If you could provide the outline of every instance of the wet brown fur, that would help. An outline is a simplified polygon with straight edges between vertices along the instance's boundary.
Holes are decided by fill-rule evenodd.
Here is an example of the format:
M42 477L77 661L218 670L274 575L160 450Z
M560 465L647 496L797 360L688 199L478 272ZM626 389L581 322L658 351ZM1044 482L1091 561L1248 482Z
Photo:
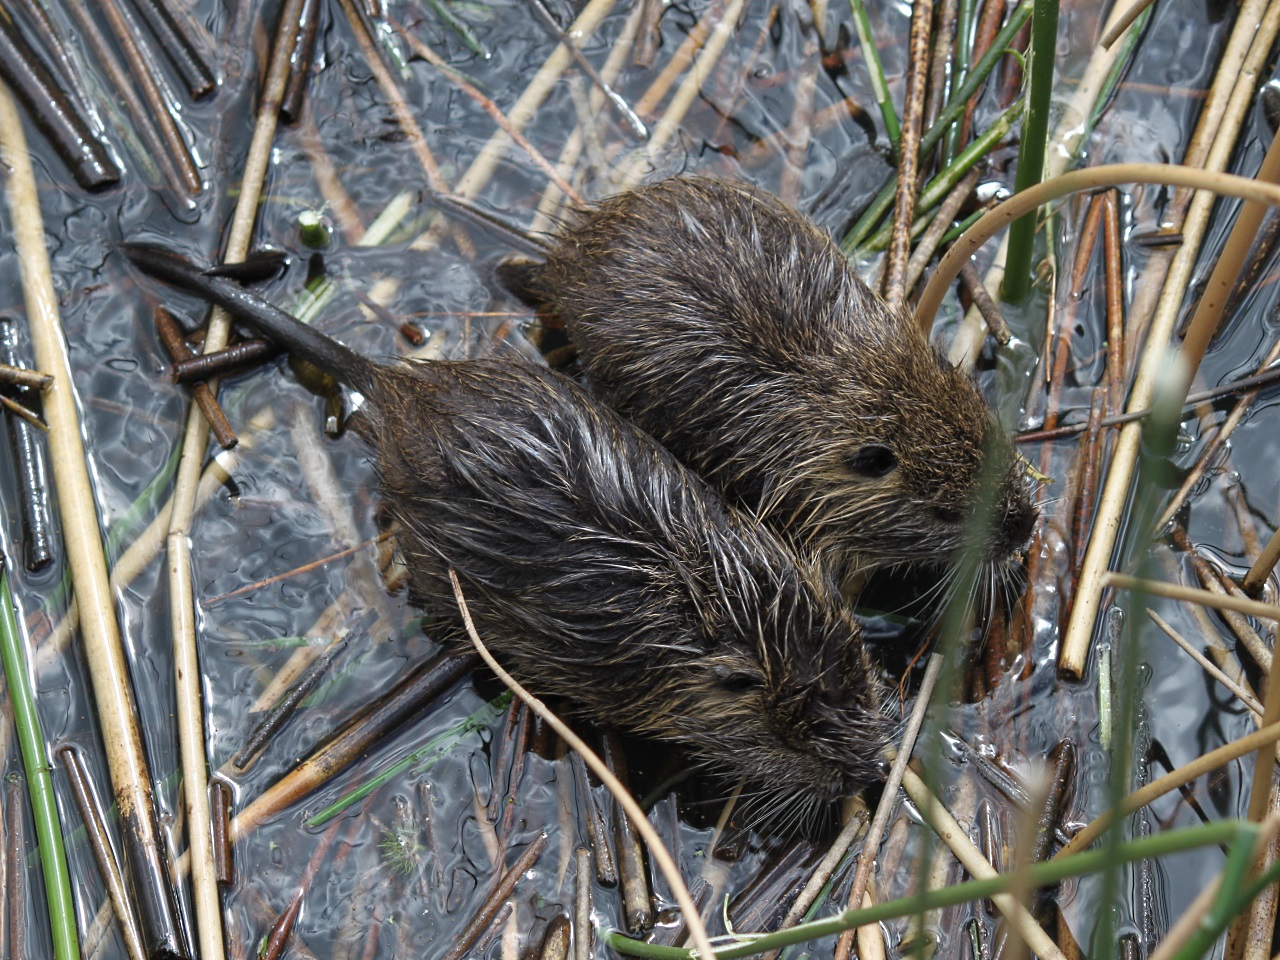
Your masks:
M447 639L465 645L448 576L449 566L457 569L477 628L498 659L538 693L564 695L597 720L686 745L717 769L777 798L800 799L799 809L855 791L875 776L893 723L881 712L882 686L864 648L862 632L820 570L800 561L767 527L730 507L651 438L597 402L569 379L527 362L502 359L376 365L225 280L203 276L191 263L157 248L127 245L124 252L148 273L217 301L239 318L364 394L369 401L361 432L372 446L385 501L404 527L401 541L415 598L440 614Z
M906 314L892 311L852 271L838 248L813 223L770 195L745 184L680 176L601 201L560 233L542 265L508 268L500 274L520 295L561 317L577 345L592 390L736 502L841 568L908 562L947 562L961 545L984 483L994 490L993 523L982 535L981 554L992 563L1005 560L1028 541L1036 515L1022 463L971 381L936 352Z

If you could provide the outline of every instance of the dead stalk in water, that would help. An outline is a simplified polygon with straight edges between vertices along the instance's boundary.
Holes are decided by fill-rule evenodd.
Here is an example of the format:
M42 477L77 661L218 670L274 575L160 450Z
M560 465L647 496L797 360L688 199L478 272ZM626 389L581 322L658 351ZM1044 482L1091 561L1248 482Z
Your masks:
M649 848L651 855L666 879L681 909L700 957L714 959L715 954L695 904L677 866L642 809L626 791L596 754L565 724L539 700L527 691L498 664L480 638L472 621L456 573L450 568L450 578L466 631L477 651L498 678L560 735L579 754L627 813Z

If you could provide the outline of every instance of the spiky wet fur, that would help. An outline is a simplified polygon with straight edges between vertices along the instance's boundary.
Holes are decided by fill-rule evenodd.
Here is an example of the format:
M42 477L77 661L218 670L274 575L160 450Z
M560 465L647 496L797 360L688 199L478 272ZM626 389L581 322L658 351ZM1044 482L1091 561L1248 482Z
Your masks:
M1003 561L1028 540L1036 516L1022 465L973 384L932 347L907 315L892 311L858 279L832 241L805 218L771 196L745 184L681 176L604 200L563 231L542 268L523 271L519 294L558 314L568 327L593 390L732 499L818 552L835 568L949 559L956 553L978 501L980 477L997 482L995 522L985 534L984 553L993 562ZM866 476L849 466L868 445L886 445L896 457L896 467L881 477Z
M478 630L508 667L537 691L566 695L596 719L651 736L681 742L731 776L744 775L755 787L798 789L825 799L848 794L874 778L892 725L881 711L881 687L857 626L820 573L803 565L764 527L730 509L655 442L597 404L572 382L544 369L509 361L478 360L382 367L371 392L374 420L364 429L375 449L385 498L404 526L403 544L416 597L437 611L455 610L446 568L458 569Z
M402 542L414 597L441 614L450 641L465 644L447 571L457 569L478 631L500 661L538 693L563 695L601 722L683 744L728 778L746 777L751 791L821 802L851 793L875 778L893 723L881 710L883 686L868 657L861 632L820 570L801 561L764 525L732 509L650 437L597 403L573 382L544 368L510 359L376 365L223 278L206 276L192 263L162 248L125 244L124 253L146 272L201 294L368 397L359 429L373 448L386 503L403 525Z

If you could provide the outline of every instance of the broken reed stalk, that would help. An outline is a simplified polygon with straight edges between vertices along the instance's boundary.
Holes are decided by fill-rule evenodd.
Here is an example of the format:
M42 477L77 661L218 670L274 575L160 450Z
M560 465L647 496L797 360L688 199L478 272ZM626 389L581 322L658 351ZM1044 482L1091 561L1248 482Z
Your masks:
M71 785L76 805L80 813L93 854L119 924L121 936L128 960L146 960L132 908L126 891L124 879L107 831L103 807L77 748L69 743L57 750Z
M477 652L498 678L563 738L588 765L630 817L632 823L644 839L652 857L667 881L688 925L690 935L702 960L714 960L715 953L694 901L673 859L642 809L612 774L600 758L558 717L510 676L493 657L480 638L472 621L456 572L451 567L449 573L454 593L465 628Z
M1235 223L1219 254L1213 270L1206 283L1182 343L1181 354L1185 362L1182 386L1177 396L1181 403L1188 394L1210 341L1219 328L1227 302L1242 271L1251 246L1255 240L1268 206L1244 202L1238 212ZM1280 130L1274 136L1254 178L1260 182L1280 183Z
M920 685L916 700L889 772L880 802L866 836L858 860L846 907L851 910L860 906L868 886L885 830L895 805L892 801L896 797L911 758L917 738L922 727L935 689L946 663L946 657L936 650L931 656ZM841 934L834 957L838 960L848 960L853 951L855 930Z
M196 29L184 13L173 7L165 0L135 0L135 4L148 24L160 47L186 86L192 98L198 100L213 92L216 86L216 79Z
M308 794L364 754L368 747L389 732L400 728L424 709L429 709L440 695L457 683L478 664L472 654L441 654L411 673L376 703L369 712L353 721L244 808L231 824L231 839L238 842L260 823ZM178 869L184 869L185 861L179 861Z
M21 272L36 365L56 378L44 391L44 409L50 425L49 444L64 541L81 622L81 630L122 828L121 838L138 908L144 943L152 957L183 957L184 950L177 924L176 902L162 858L152 793L152 783L117 622L73 388L71 370L54 291L35 177L17 108L6 88L0 88L0 155L8 169L6 191Z
M186 190L181 196L199 195L203 189L203 184L194 160L172 113L172 103L161 86L162 79L148 50L141 44L141 34L130 13L115 0L99 0L99 7L107 18L117 43L131 67L136 87L140 89L150 111L150 117L162 136L166 154L176 166Z
M670 142L675 138L686 115L701 92L702 87L732 36L745 5L745 0L730 0L729 4L716 24L688 72L655 125L651 137L638 156L622 176L619 185L623 189L638 185L648 173L660 166L660 159Z
M176 198L190 202L190 192L187 177L179 168L165 144L165 137L156 126L156 121L139 96L128 73L117 57L115 49L103 33L84 0L68 0L68 6L84 37L105 74L115 96L120 98L128 115L150 155L138 160L145 165L155 164L168 188Z
M921 150L921 139L930 47L929 42L933 10L932 0L916 0L912 5L907 78L898 155L898 175L894 201L893 230L885 261L883 295L891 310L896 311L904 304L906 292L904 284L907 262L909 258L912 228L915 218Z
M195 594L192 579L190 537L202 467L208 440L208 425L198 406L189 409L176 476L166 546L180 751L183 774L183 797L186 811L199 951L203 960L220 960L225 955L222 919L212 845L212 831L200 672L196 630ZM289 71L289 57L303 0L286 0L278 23L251 141L224 255L224 262L241 262L248 257L257 207L270 162L279 109ZM214 353L226 347L232 322L226 312L216 307L210 314L203 352ZM208 386L216 392L216 380Z
M394 24L395 28L401 37L406 40L415 53L452 80L456 87L477 103L528 157L574 204L582 205L586 202L561 175L545 156L511 124L509 119L494 102L415 35L399 24Z
M6 560L0 553L0 663L3 667L21 750L23 766L36 829L55 957L59 960L78 960L80 955L74 904L53 787L50 762L36 704L36 697L25 643L19 626L11 593ZM10 796L9 801L20 814L20 805Z
M118 182L121 172L109 153L71 102L62 94L55 80L19 32L16 24L6 16L0 16L0 77L23 102L33 123L44 135L82 188L89 191L103 189Z

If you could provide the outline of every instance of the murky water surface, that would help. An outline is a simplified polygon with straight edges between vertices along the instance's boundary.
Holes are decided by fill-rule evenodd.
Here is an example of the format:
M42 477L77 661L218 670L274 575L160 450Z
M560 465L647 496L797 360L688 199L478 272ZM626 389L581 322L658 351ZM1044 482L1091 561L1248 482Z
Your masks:
M325 439L321 405L281 359L224 379L220 397L243 441L229 473L200 509L192 532L209 757L246 805L349 716L429 656L434 647L401 589L387 591L371 541L381 533L374 474L357 438ZM500 688L470 681L317 792L274 817L236 847L236 880L223 892L231 956L245 956L292 897L328 830L338 834L306 883L294 948L318 957L441 956L475 913L498 873L544 830L547 846L474 956L513 956L538 943L551 919L574 912L575 849L586 843L587 797L614 818L602 788L585 789L554 745L530 754L514 787ZM340 4L327 3L304 122L279 130L254 238L291 254L288 272L256 288L272 301L295 311L305 305L308 257L297 228L302 211L324 210L336 231L322 263L335 291L315 322L369 355L404 355L413 350L396 325L412 323L434 357L535 350L534 318L498 290L491 268L509 250L500 238L469 228L476 252L411 246L432 216L418 160L357 47ZM220 251L252 130L245 97L226 92L180 109L209 188L188 208L148 180L127 150L123 184L95 197L78 190L33 130L43 214L101 516L114 561L139 530L131 508L172 461L187 412L187 393L171 383L152 319L158 296L188 328L202 321L202 305L139 280L112 248L121 238L162 240L203 259ZM806 39L792 7L752 4L653 175L692 171L745 179L778 191ZM1033 649L1012 659L981 697L944 718L953 735L1025 776L1064 737L1080 754L1068 821L1084 822L1104 809L1111 751L1100 742L1096 661L1082 684L1059 681L1055 664L1059 594L1044 586ZM1157 6L1131 68L1086 148L1092 163L1180 158L1214 70L1232 11L1167 2ZM871 90L846 7L832 7L828 60L816 80L814 128L795 202L836 234L845 231L890 170ZM1251 719L1137 613L1137 782L1251 730ZM653 819L705 896L709 926L722 933L722 906L791 849L789 841L731 824L713 849L724 787L695 780L656 790ZM118 593L120 613L164 824L180 847L179 779L166 590L158 559ZM389 13L508 110L556 47L522 1L456 6L489 55L477 56L424 5L392 2ZM1280 493L1273 398L1262 397L1235 435L1229 459L1200 486L1183 518L1190 540L1233 573L1248 565L1228 497L1237 486L1263 541L1274 526ZM455 183L493 134L493 121L440 70L414 59L397 78L445 181ZM304 644L326 642L352 628L351 646L302 712L244 773L224 767L248 734L270 679ZM1044 295L1012 316L1016 344L983 357L977 374L1011 422L1042 418ZM1150 945L1222 862L1214 849L1132 873L1116 919ZM84 660L75 644L36 676L49 740L81 744L101 785L107 783ZM1205 360L1207 385L1252 372L1277 337L1275 287L1265 273ZM1073 368L1061 404L1084 411L1105 363L1105 299L1097 263L1074 312ZM507 146L476 202L516 224L530 223L546 178L521 150ZM1010 832L1019 817L958 749L932 745L949 800L967 824L984 797ZM1127 295L1142 288L1147 251L1132 240L1158 229L1169 191L1145 186L1125 196L1121 208ZM595 116L600 138L573 179L587 197L605 195L637 144L607 110ZM666 8L655 67L625 66L615 84L635 104L707 8L701 1ZM895 829L881 854L880 898L907 891L932 845L915 826ZM574 81L556 82L526 134L553 162L576 124ZM1061 98L1071 95L1097 26L1091 3L1063 9L1058 50ZM62 561L40 574L14 573L21 606L33 634L63 615ZM900 98L908 5L870 4L886 70ZM80 924L87 928L104 894L80 832L69 843ZM1243 813L1248 769L1235 764L1195 794L1213 816ZM427 753L323 828L307 818L426 744ZM969 916L991 937L996 921L967 906L931 922L942 956L966 954ZM644 795L681 766L662 746L628 744L634 786ZM23 295L6 212L0 211L0 309L21 315ZM1084 206L1068 204L1054 225L1062 313ZM1096 880L1063 888L1064 914L1085 944L1100 908ZM919 630L887 618L871 626L896 670L919 645ZM357 234L404 193L407 211L382 247L357 247ZM20 534L9 448L0 449L8 556L18 556ZM1137 834L1195 821L1186 805L1168 798L1134 821ZM625 924L617 888L594 882L592 911L600 931ZM599 66L631 13L621 4L583 46ZM1236 166L1253 171L1271 134L1258 110ZM1061 496L1074 440L1053 448L1049 497ZM230 18L204 1L193 12L213 37L227 36ZM1193 420L1173 468L1188 468L1206 440ZM1195 638L1201 625L1175 603L1156 604L1173 625ZM999 150L986 179L1008 185L1012 151ZM976 112L980 129L1003 109L993 89ZM851 881L846 869L820 912L836 910ZM344 224L332 207L342 191L355 218ZM61 792L64 825L74 831L80 818ZM125 956L113 932L99 955ZM886 608L903 602L902 585L887 587ZM264 49L263 24L253 24L252 50ZM885 926L893 949L908 927ZM29 909L38 943L44 908ZM654 890L670 906L664 880Z

